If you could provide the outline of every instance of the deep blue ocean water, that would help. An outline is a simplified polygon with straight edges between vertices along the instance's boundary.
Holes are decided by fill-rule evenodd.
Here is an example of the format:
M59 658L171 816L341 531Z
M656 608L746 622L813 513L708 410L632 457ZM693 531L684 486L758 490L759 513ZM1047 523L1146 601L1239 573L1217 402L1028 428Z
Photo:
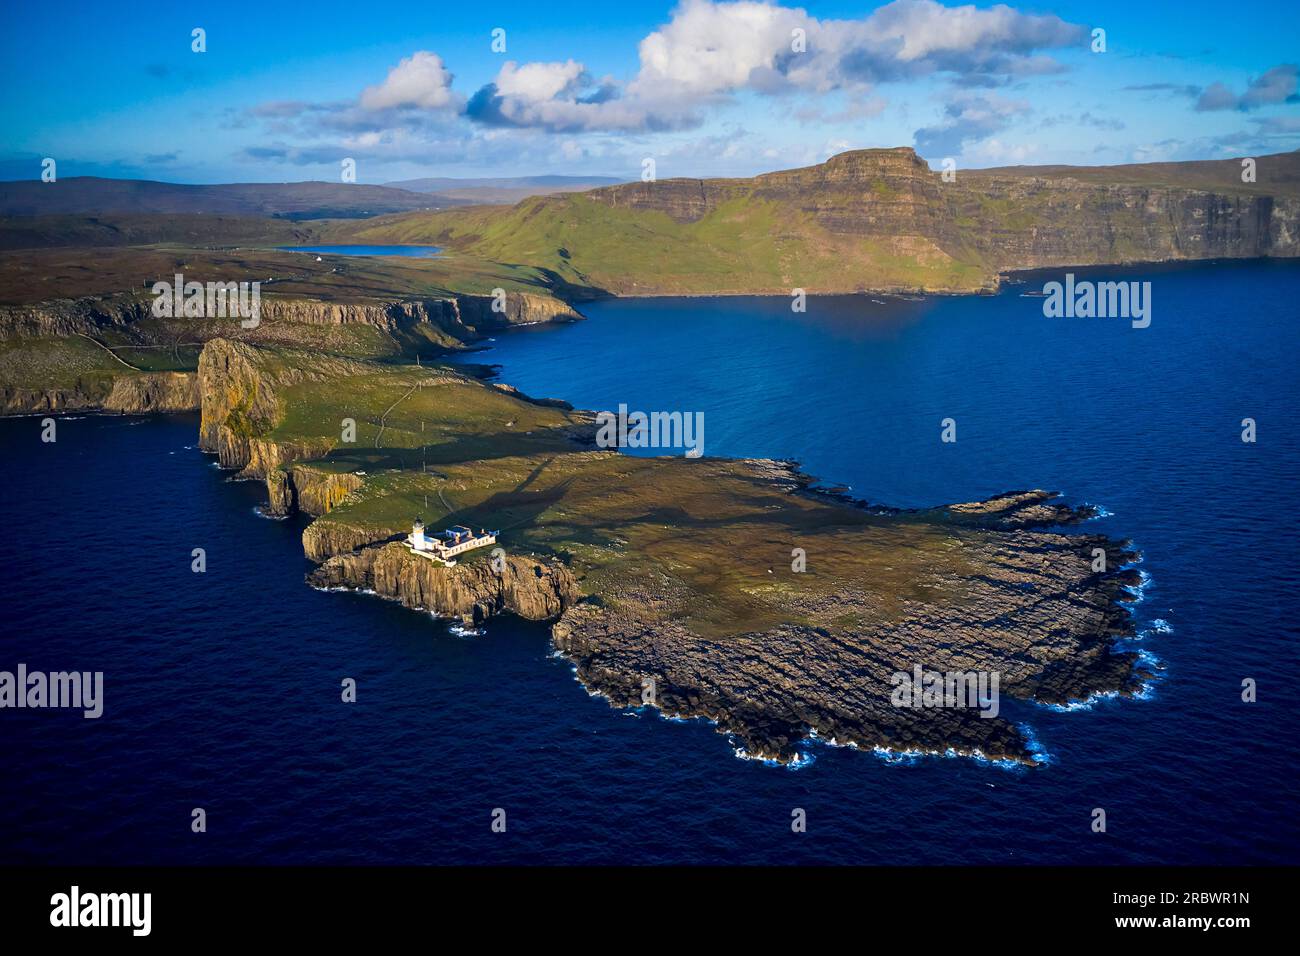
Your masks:
M365 595L317 592L303 585L302 522L261 519L262 485L232 482L195 448L196 417L60 419L56 444L41 444L39 417L0 421L5 477L0 558L6 570L0 668L104 670L105 717L92 721L68 711L0 711L0 862L113 863L311 862L502 863L1295 863L1300 843L1296 809L1297 533L1300 265L1236 263L1101 272L1153 281L1154 321L1141 331L1120 320L1046 318L1020 285L994 297L810 299L802 316L781 299L621 300L586 305L587 323L513 331L470 359L502 363L504 382L586 407L705 412L705 453L799 458L808 471L872 501L906 506L968 500L1014 488L1047 486L1110 512L1088 528L1135 539L1151 579L1136 610L1145 647L1164 667L1147 700L1104 701L1083 712L1022 711L1054 762L1032 771L937 757L895 764L869 753L812 746L813 763L796 771L740 760L709 725L625 714L587 696L548 647L545 627L500 619L481 637L459 637L429 617ZM339 702L343 677L359 681L357 704ZM192 808L208 810L208 833L190 833ZM1240 701L1242 678L1258 680L1259 702ZM942 418L957 420L958 442L939 442ZM207 549L207 573L190 572L192 548ZM1242 418L1257 419L1258 442L1240 441ZM793 807L807 810L808 832L790 832ZM1107 810L1108 832L1090 832L1093 808ZM491 812L506 809L507 833L491 833Z

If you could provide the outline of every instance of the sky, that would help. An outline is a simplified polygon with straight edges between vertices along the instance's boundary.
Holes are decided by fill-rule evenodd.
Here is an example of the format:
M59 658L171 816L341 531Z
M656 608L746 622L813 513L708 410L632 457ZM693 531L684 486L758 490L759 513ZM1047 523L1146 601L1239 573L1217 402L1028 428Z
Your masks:
M0 13L0 180L40 178L43 158L55 158L59 176L92 175L184 182L340 181L344 160L353 160L357 182L378 183L428 176L602 175L637 180L651 158L658 177L746 175L815 163L852 148L912 146L936 167L949 157L961 168L1054 163L1091 165L1258 155L1300 148L1300 5L1293 0L1156 3L1104 0L999 4L896 0L890 3L651 0L443 3L334 2L100 2L8 5Z

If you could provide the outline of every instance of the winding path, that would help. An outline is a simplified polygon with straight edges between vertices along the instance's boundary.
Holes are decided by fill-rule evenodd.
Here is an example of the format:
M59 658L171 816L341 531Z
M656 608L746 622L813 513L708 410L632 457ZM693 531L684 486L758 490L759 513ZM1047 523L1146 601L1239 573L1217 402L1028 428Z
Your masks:
M112 349L92 336L82 332L76 332L75 334L92 342L105 351L117 361L133 371L143 372L144 370L128 363L123 359Z
M416 382L398 399L388 407L381 417L380 422L380 428L375 440L375 447L379 449L382 435L386 427L386 420L389 414L403 401L419 387L422 383Z

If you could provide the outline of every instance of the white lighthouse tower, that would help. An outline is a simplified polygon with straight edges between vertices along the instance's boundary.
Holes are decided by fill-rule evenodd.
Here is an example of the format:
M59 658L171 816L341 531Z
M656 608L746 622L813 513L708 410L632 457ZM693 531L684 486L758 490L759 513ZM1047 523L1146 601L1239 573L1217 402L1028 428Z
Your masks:
M416 518L413 524L413 528L410 537L411 548L416 551L422 551L427 550L424 533L424 525L421 519Z

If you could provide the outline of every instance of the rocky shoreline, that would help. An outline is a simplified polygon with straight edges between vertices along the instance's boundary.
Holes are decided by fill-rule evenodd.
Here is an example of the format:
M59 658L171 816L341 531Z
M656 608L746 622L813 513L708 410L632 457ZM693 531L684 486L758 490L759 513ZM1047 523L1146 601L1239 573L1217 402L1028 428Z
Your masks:
M746 756L792 765L809 738L890 752L951 753L1032 765L1039 758L1028 732L1004 715L984 715L970 707L904 708L891 699L893 677L919 666L935 672L997 674L1002 698L1060 706L1102 695L1135 695L1148 677L1136 653L1115 649L1135 629L1127 606L1140 577L1132 566L1140 558L1128 543L1070 530L1095 514L1095 509L1067 505L1053 492L1030 490L928 509L894 509L857 500L806 475L792 460L660 459L635 461L610 452L559 451L578 471L626 465L684 477L722 498L702 504L704 524L684 511L671 536L683 548L671 557L627 550L628 522L653 505L640 499L661 478L614 477L627 505L607 528L596 527L597 560L575 558L568 548L531 548L517 532L503 536L504 560L492 563L479 554L448 568L414 554L399 540L404 529L318 519L303 534L304 553L319 566L306 577L313 588L359 590L475 626L503 613L550 623L554 646L589 692L620 708L653 706L669 717L709 719ZM564 424L583 417L561 402L535 402L507 386L476 384L434 369L401 371L358 360L216 340L205 345L191 387L201 407L200 447L240 476L266 482L269 513L327 516L366 497L371 476L318 462L332 453L333 439L275 431L285 414L285 390L308 387L330 396L341 381L387 374L435 387L451 380L519 408L525 403ZM722 598L768 609L749 619L710 610L710 596L687 565L709 565L719 547L742 557ZM776 510L804 516L797 538L719 543L729 533L749 535ZM759 566L793 539L823 561L810 576ZM602 484L592 502L608 502L611 491ZM693 507L690 490L677 506Z
M1103 695L1134 696L1148 679L1136 653L1115 651L1115 642L1134 634L1127 606L1139 578L1131 566L1139 557L1129 546L1098 535L1075 535L1045 529L1087 520L1091 510L1057 503L1051 493L1030 490L979 502L900 514L979 534L978 550L970 556L997 569L997 577L979 581L958 613L913 601L897 624L882 632L788 625L714 640L656 612L664 595L637 591L645 582L629 581L616 597L582 592L577 578L560 560L510 557L504 575L482 563L441 569L394 541L328 557L307 579L313 587L359 589L446 617L478 625L500 612L552 623L552 641L588 692L619 708L657 707L666 717L707 719L736 742L741 754L783 764L797 763L809 737L865 749L915 753L950 753L1032 765L1040 759L1026 730L1003 718L987 719L970 709L904 710L890 704L890 676L919 662L936 671L999 672L1003 697L1063 706ZM828 492L805 490L810 479L783 462L759 462L754 476L788 482L794 493L826 497ZM1097 548L1106 555L1107 572L1091 571ZM844 608L826 607L828 621Z
M1126 545L1098 535L1072 535L1027 529L1085 520L1086 512L1051 502L1052 493L1033 491L932 511L932 515L978 513L999 535L982 545L983 555L1001 574L972 592L965 608L952 615L916 603L892 628L882 631L787 626L739 635L729 642L707 641L683 624L607 608L599 602L581 602L566 610L553 627L553 641L589 692L623 709L644 706L646 679L654 680L654 705L671 718L704 718L737 741L741 754L788 765L800 759L800 746L811 738L860 748L912 753L950 753L1034 765L1039 757L1025 730L1001 718L987 719L971 708L910 710L892 706L890 676L922 662L929 671L999 672L1002 696L1058 706L1104 695L1135 696L1147 678L1136 653L1114 651L1115 641L1133 635L1133 622L1126 606L1139 577L1129 566L1140 557ZM1093 573L1089 561L1097 548L1105 552L1109 572ZM791 472L791 481L802 485L808 477Z

